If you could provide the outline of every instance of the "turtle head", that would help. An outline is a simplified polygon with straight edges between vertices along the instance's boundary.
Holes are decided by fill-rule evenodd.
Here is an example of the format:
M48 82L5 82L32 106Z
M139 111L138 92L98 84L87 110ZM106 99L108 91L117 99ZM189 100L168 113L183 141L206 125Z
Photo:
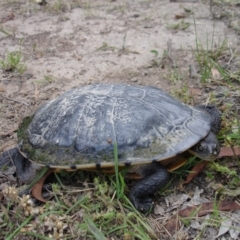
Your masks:
M204 160L211 161L215 160L217 157L220 151L220 146L216 136L213 132L209 132L209 134L202 140L191 148L189 151L193 154Z

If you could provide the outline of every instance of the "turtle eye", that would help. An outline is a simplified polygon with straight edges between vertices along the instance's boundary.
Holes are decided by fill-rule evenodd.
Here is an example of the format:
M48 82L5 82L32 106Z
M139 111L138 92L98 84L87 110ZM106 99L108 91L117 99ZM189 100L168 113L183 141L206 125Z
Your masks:
M201 151L205 150L204 149L204 148L200 143L198 146L198 150Z

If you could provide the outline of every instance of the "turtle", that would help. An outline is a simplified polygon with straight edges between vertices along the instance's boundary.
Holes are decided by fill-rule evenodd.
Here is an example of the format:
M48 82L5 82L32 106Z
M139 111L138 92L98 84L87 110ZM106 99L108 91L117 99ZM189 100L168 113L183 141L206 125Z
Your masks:
M68 171L82 170L99 171L106 173L114 171L114 144L118 148L118 168L128 168L129 175L135 173L140 177L130 189L129 198L136 209L145 212L152 208L154 194L169 181L169 170L183 165L190 155L195 155L201 159L211 161L216 159L220 150L220 146L216 136L220 128L220 113L214 105L202 106L193 106L187 105L174 98L164 91L156 87L122 84L115 84L99 83L75 88L40 106L32 117L22 125L19 135L19 145L11 150L2 153L0 157L0 163L11 158L15 165L18 178L24 182L31 181L36 174L37 170L46 167L53 169L64 169Z

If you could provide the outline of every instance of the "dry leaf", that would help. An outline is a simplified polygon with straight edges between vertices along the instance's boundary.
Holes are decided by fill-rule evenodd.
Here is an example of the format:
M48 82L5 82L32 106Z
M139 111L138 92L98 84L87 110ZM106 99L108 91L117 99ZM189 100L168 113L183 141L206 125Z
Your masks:
M208 163L208 161L203 161L199 163L193 167L191 171L188 175L186 180L185 180L183 184L187 184L188 183L196 176L201 172Z
M42 197L42 191L43 185L46 179L53 171L53 169L49 169L42 177L32 188L31 192L33 197L42 202L47 202L47 200Z
M176 14L175 17L177 19L181 19L186 18L186 15L184 14Z
M232 225L232 220L227 218L225 220L224 218L221 222L221 225L218 233L216 237L214 238L216 239L224 234L228 232Z
M156 204L154 208L154 214L157 215L163 215L165 212L164 208L157 204Z
M193 96L196 95L197 95L201 96L202 94L202 90L198 88L190 88L190 92Z
M178 212L178 215L173 216L165 225L164 227L167 229L170 234L174 234L179 228L181 224L181 222L179 220L178 216L182 218L191 216L194 212L195 210L196 212L194 216L196 217L200 217L216 211L216 204L215 202L207 202L209 203L204 203L200 205L188 207ZM219 211L232 211L240 209L240 205L237 203L233 201L229 201L225 200L217 204L217 207Z
M202 205L194 206L189 207L185 209L179 211L178 215L182 217L189 217L193 211L198 209L200 207L199 211L195 215L199 217L214 212L212 211L216 211L216 203L212 202L207 202L209 203L203 203ZM233 211L239 209L240 209L240 205L236 202L232 201L228 201L226 200L217 204L217 209L220 211Z
M228 147L222 147L219 154L218 158L225 157L229 157L240 156L240 148L238 147L232 147L234 148Z
M240 211L234 211L236 212L232 213L232 218L234 221L232 224L232 226L229 231L229 233L232 239L236 240L236 238L237 240L240 233L240 222L239 224L240 220Z

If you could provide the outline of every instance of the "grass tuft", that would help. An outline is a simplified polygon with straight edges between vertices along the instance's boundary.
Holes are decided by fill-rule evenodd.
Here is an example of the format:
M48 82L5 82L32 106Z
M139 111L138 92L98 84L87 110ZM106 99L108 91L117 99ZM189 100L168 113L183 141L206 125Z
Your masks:
M19 74L23 74L26 70L26 66L23 62L22 64L22 56L21 52L9 52L4 60L0 60L0 65L3 70L3 71L8 72L14 72Z
M171 24L167 25L167 29L176 30L183 30L183 31L187 29L190 25L190 23L185 21L184 19L180 21L181 22L175 24Z
M201 81L203 83L209 82L211 80L220 81L224 80L225 82L230 83L234 80L240 81L240 72L236 72L232 73L228 70L226 66L228 66L233 59L234 55L232 50L229 46L228 42L226 38L220 41L216 47L215 40L215 22L214 22L212 31L211 35L207 33L206 47L203 46L198 37L196 24L194 15L193 15L195 35L195 40L196 50L194 50L195 57L197 62L200 69ZM223 62L226 63L224 66ZM210 35L210 40L209 38Z

